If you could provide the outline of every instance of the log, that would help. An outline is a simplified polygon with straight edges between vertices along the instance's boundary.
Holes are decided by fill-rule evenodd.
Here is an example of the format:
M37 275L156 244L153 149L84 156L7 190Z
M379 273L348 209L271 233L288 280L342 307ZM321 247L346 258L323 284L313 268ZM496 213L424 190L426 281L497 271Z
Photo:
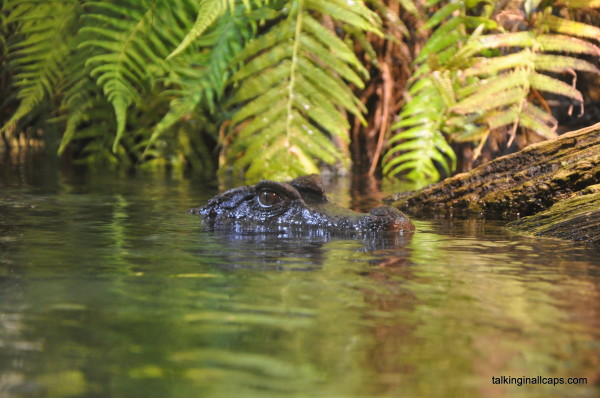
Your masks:
M588 243L594 245L600 245L600 184L588 187L580 193L566 200L555 204L548 209L527 217L508 223L507 227L515 231L531 235L553 237Z
M600 123L590 127L567 133L555 139L531 145L518 152L495 159L468 172L459 174L418 191L398 194L391 199L394 206L415 215L444 211L472 213L484 213L489 216L509 217L530 215L548 208L557 202L568 198L589 186L600 183Z
M510 219L538 214L535 221L519 223L519 231L551 236L557 236L586 241L596 241L600 234L598 223L600 216L600 204L591 187L600 183L600 122L592 126L567 133L555 139L531 145L518 152L495 159L468 172L459 174L418 191L398 194L388 199L397 208L416 217L444 213L454 216L482 215L487 218ZM552 220L556 221L562 219L572 218L572 222L564 224L556 229L541 227ZM589 234L578 236L574 231L564 232L576 228L589 228ZM585 216L573 210L582 205L585 196L587 212ZM548 212L559 203L551 217ZM557 232L561 227L563 232Z

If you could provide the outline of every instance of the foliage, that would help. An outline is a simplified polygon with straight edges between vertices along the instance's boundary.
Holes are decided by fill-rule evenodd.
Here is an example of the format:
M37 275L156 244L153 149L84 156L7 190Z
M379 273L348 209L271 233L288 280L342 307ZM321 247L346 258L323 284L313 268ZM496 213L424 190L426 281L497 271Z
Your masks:
M3 132L17 134L31 123L26 119L39 108L51 106L51 120L65 126L58 152L62 154L69 148L87 162L103 161L112 163L154 161L176 164L187 162L210 171L214 164L206 142L216 139L214 129L199 129L198 124L213 125L203 108L214 109L215 91L223 91L222 81L226 80L226 69L237 48L232 44L244 40L239 31L217 28L211 37L200 40L178 59L167 62L165 58L186 36L199 9L194 0L158 1L153 0L101 1L20 0L3 3L3 38L7 43L6 57L2 59L9 71L9 85L4 83L2 89L12 93L12 103L7 100L2 104Z
M436 28L416 59L416 71L409 92L411 99L401 112L393 129L404 129L390 138L388 151L384 159L384 173L390 175L405 173L408 178L425 183L436 182L440 177L440 168L448 174L455 166L455 155L447 142L477 142L476 158L491 132L505 129L510 136L509 143L513 140L518 128L530 130L546 138L556 137L557 122L540 92L550 95L564 96L583 108L583 97L575 87L576 71L599 72L595 65L580 56L600 57L600 49L592 40L600 38L600 28L556 16L561 9L560 2L524 1L511 2L512 8L494 8L494 2L472 0L450 2L440 7L425 23L425 28ZM570 9L594 6L593 1L568 2ZM572 85L565 81L564 74L571 77Z
M15 44L7 47L16 109L4 123L3 131L20 131L29 123L24 118L42 104L59 103L52 120L65 126L58 152L75 151L87 161L189 163L197 168L210 170L213 164L211 148L219 138L219 131L226 132L222 140L222 169L248 173L248 178L255 179L269 175L288 177L318 170L316 160L330 164L344 162L343 147L348 141L347 111L361 118L365 108L355 97L349 84L362 88L367 72L353 52L351 35L360 36L362 31L378 32L379 17L360 2L333 1L324 3L310 0L288 1L249 1L203 0L198 4L191 0L146 0L106 1L14 0L3 5L3 28L15 30L1 36ZM343 39L322 25L321 19L336 16L338 28L348 32ZM340 145L333 144L332 137L339 139Z
M106 0L5 0L1 5L0 54L0 135L7 141L30 130L43 131L52 123L63 131L60 141L48 141L59 153L89 163L190 166L197 171L231 173L253 181L262 178L288 178L318 170L326 164L347 167L351 127L355 131L368 122L364 115L373 104L368 96L377 94L376 109L367 119L378 132L375 166L389 125L399 106L393 93L402 93L408 71L412 72L406 105L401 109L383 161L383 173L425 183L434 181L454 170L456 159L451 143L476 142L480 150L490 133L506 130L511 137L526 128L548 138L555 135L556 122L542 94L564 97L581 106L582 94L571 84L579 71L599 73L593 62L600 54L597 44L600 28L574 20L569 14L584 7L599 7L596 0L562 1L512 1L501 7L495 2L473 0L451 1L369 0L365 2L336 0ZM403 65L402 79L393 68L411 61L408 43L418 49L420 37L428 38L411 69ZM373 74L382 79L382 88L364 85ZM393 59L390 49L403 55ZM424 27L415 31L415 21Z
M55 87L64 76L68 55L74 43L72 38L79 9L78 1L46 2L41 3L12 0L3 3L2 39L3 49L2 60L3 80L12 79L13 90L8 90L3 83L2 116L7 118L0 129L0 133L16 131L18 122L32 114L44 99L52 95ZM11 115L7 115L5 109L12 106L15 108Z
M273 23L263 35L244 48L235 60L241 62L242 66L231 78L235 88L227 104L234 109L227 139L234 142L226 148L226 163L231 164L234 170L244 171L247 167L247 177L252 180L257 179L267 171L280 177L319 171L314 158L330 164L345 161L340 151L329 138L330 134L346 144L349 140L347 134L349 126L344 110L361 117L362 106L345 81L349 82L360 88L364 86L362 79L368 75L350 46L320 24L312 15L319 14L323 15L332 14L343 20L350 28L373 30L377 23L377 16L360 3L301 0L287 2L280 11L272 13Z

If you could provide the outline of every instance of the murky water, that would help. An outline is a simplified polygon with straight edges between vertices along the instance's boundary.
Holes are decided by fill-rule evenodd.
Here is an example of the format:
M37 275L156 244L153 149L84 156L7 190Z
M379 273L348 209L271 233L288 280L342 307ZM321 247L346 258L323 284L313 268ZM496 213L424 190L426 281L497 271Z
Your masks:
M200 205L217 190L213 185L162 174L112 175L94 173L86 175L30 170L20 177L17 169L0 181L0 397L479 397L597 397L600 393L600 250L560 241L525 238L509 233L493 222L416 220L417 234L368 240L303 236L249 235L243 237L203 232L198 218L186 214L185 209ZM507 384L503 376L547 382L556 377L559 384ZM333 196L349 203L349 197L341 187ZM575 386L569 378L582 378Z

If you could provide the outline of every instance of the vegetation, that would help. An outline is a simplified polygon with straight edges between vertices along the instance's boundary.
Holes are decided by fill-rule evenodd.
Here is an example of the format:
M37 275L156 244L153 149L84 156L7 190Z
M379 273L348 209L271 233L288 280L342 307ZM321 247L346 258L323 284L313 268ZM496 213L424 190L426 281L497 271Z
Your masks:
M405 129L389 139L390 148L383 160L385 174L397 174L406 170L410 179L435 183L440 177L440 168L449 174L455 166L455 155L448 142L477 142L474 157L478 157L490 134L498 132L509 135L508 146L514 140L518 128L529 130L545 138L556 138L557 123L542 93L566 97L583 110L583 96L575 86L578 71L598 73L598 68L580 56L600 57L600 48L592 41L600 39L600 28L554 15L560 12L568 14L578 7L600 6L597 1L548 2L538 1L508 2L505 7L498 8L496 2L474 1L452 1L444 5L427 20L424 26L435 30L415 60L416 68L409 91L411 98L403 109L393 129ZM562 78L566 73L570 81Z
M546 138L555 137L558 124L547 98L565 98L583 111L584 97L574 84L580 72L598 74L600 28L585 20L600 4L597 0L547 1L438 1L383 0L353 1L331 0L133 0L117 1L48 0L4 0L0 14L0 132L7 147L21 137L38 138L53 127L61 130L56 143L45 133L46 145L55 146L58 153L88 163L134 164L149 167L171 165L211 173L215 171L244 175L247 180L291 177L319 170L325 164L346 169L351 153L366 152L373 173L381 157L383 174L426 184L453 172L456 166L456 143L473 144L475 158L492 136L501 134L511 143L516 135L529 131Z

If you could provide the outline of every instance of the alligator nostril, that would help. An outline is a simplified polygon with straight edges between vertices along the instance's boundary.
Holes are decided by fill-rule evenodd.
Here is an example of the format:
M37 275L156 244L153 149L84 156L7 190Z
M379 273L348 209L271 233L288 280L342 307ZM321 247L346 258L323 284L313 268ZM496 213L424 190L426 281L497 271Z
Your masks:
M383 217L401 217L405 216L397 209L389 206L380 206L382 207L377 207L372 209L370 212L371 215Z
M374 216L381 229L386 230L392 231L409 230L414 230L414 226L407 216L396 208L387 206L383 206L372 209L369 213Z

